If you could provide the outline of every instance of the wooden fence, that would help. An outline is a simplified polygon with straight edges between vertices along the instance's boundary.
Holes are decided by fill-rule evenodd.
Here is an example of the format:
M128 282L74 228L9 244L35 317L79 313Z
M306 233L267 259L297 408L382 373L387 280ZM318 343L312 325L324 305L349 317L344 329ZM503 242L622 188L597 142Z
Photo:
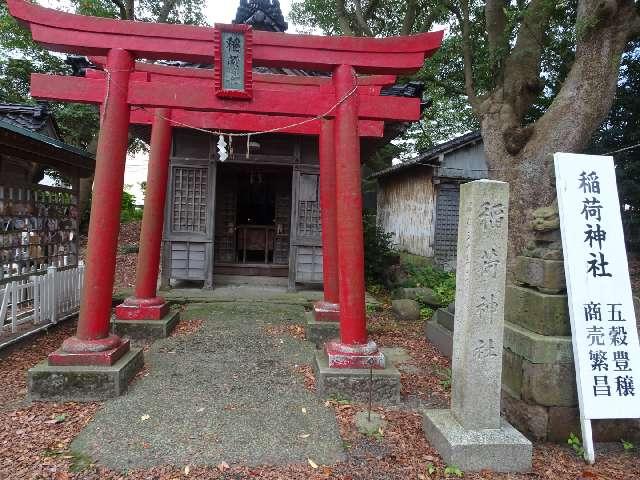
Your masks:
M46 271L34 274L29 277L15 280L0 286L0 332L0 337L10 335L22 333L26 334L34 330L38 330L44 326L56 323L77 314L79 310L81 293L84 279L84 266L81 261L77 267L66 268L48 267Z

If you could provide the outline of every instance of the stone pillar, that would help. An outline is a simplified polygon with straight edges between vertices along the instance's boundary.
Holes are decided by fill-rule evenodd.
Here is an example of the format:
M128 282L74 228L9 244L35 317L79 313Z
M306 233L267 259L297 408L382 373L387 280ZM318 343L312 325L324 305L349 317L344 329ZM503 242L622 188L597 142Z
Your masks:
M320 173L320 196L322 228L323 262L323 281L324 299L314 305L314 317L316 321L339 321L339 293L338 260L337 217L336 192L336 163L334 139L334 121L327 119L322 119L319 141Z
M29 371L29 391L31 399L60 400L97 400L119 395L125 391L127 383L142 365L142 351L130 349L129 341L122 341L118 336L109 334L121 205L128 140L130 109L128 103L128 85L135 58L123 49L111 49L108 54L106 68L109 77L98 144L89 231L89 239L83 292L76 335L65 340L61 349L49 355L48 362L43 362Z
M140 240L140 244L136 274L135 296L128 298L115 309L116 319L116 332L137 339L154 339L168 336L178 320L177 312L170 314L169 305L164 298L157 296L157 287L164 220L164 216L172 141L172 128L170 122L170 111L166 109L155 109L151 138L151 148L148 169L147 184Z
M446 463L456 465L467 472L488 469L496 471L525 471L531 468L532 447L530 442L500 417L501 382L508 227L509 188L507 183L485 180L467 183L461 187L460 217L458 235L456 307L452 365L452 395L451 410L428 410L423 418L426 437L439 451Z
M338 261L340 312L340 341L328 342L325 347L331 368L368 368L372 365L376 368L384 368L384 357L379 351L374 342L368 341L366 326L364 262L364 240L363 235L360 148L358 109L359 102L357 93L353 91L357 83L355 70L347 65L340 65L334 70L333 79L336 99L342 101L336 110L334 138L336 166Z

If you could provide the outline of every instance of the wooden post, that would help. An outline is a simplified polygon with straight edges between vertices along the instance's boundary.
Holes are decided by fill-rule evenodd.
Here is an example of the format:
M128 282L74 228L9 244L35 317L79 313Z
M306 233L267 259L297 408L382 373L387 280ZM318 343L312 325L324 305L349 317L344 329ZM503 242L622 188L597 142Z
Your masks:
M320 195L322 230L323 264L323 279L324 299L314 305L313 313L316 321L339 321L340 315L339 300L338 250L337 227L336 174L336 160L334 138L334 121L324 118L321 123L319 139L320 181Z
M169 311L169 306L165 299L157 296L157 285L159 270L167 187L172 139L172 128L170 124L170 111L166 109L156 109L152 129L150 158L148 167L147 184L140 240L140 246L136 274L135 296L126 299L124 303L116 307L116 318L124 320L158 320L166 316Z
M334 138L336 165L337 220L339 286L340 312L340 342L328 342L325 347L331 368L384 368L385 364L384 357L375 344L368 341L366 327L365 300L364 255L360 161L360 141L358 131L358 114L359 102L354 90L357 84L357 79L354 69L346 64L335 68L333 77L336 99L342 101L336 110Z
M86 275L76 335L65 340L61 350L51 354L48 361L52 365L111 365L129 350L129 343L114 335L109 335L111 307L120 219L120 214L128 140L130 109L128 103L128 86L134 58L127 50L115 48L109 51L107 62L107 70L109 77L98 144L88 242Z

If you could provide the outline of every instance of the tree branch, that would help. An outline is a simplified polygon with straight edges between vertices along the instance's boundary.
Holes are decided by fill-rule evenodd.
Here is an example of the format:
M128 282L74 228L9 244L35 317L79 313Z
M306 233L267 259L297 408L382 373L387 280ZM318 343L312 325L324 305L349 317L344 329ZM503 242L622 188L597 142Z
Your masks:
M487 0L485 7L486 26L489 48L493 52L501 48L503 44L505 36L506 20L505 10L506 5L504 0Z
M411 33L415 23L416 18L417 4L417 0L407 0L407 7L403 22L402 29L402 35L408 35Z
M126 20L127 18L127 12L126 7L123 1L119 0L111 0L111 2L117 6L120 12L120 16L122 20Z
M178 0L165 0L161 10L158 17L158 22L162 23L166 23L170 14L176 5Z
M353 31L351 28L348 16L346 10L346 0L336 0L336 13L338 17L338 21L343 34L346 35L353 36Z
M373 37L374 35L367 22L363 15L362 6L361 0L355 0L355 14L356 20L361 30L366 36Z
M477 98L474 85L472 51L470 28L470 21L469 0L460 0L460 11L454 8L454 13L458 12L458 18L461 23L462 29L462 45L464 65L465 89L471 105L475 108L477 104Z
M540 93L543 84L540 78L541 61L544 42L550 20L555 8L555 3L548 0L532 0L524 14L515 45L505 61L504 76L502 88L505 102L511 105L515 122L519 123Z

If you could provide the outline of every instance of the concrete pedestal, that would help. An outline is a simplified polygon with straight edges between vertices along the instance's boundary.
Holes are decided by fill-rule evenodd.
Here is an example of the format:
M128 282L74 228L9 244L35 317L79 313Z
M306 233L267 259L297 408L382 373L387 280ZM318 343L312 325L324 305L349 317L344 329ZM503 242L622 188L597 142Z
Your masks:
M525 472L532 469L532 443L507 422L502 420L500 429L474 430L465 430L456 419L450 410L431 410L424 413L423 426L427 438L430 443L440 454L446 464L458 466L462 471L475 472L486 469L498 472Z
M47 360L43 361L28 371L28 377L29 399L33 401L54 401L58 402L73 401L87 402L104 400L122 395L126 392L130 381L143 366L143 358L142 349L133 348L111 366L54 366L49 364Z
M327 353L323 351L317 351L314 360L314 369L316 377L318 394L323 397L339 396L360 402L367 402L369 397L370 379L370 369L329 368ZM384 369L373 369L373 379L371 384L372 400L377 403L396 403L400 401L400 373L388 360Z
M425 324L425 332L427 339L439 349L442 354L449 358L451 358L453 350L453 332L443 326L435 320L431 320Z
M179 310L174 310L169 312L166 316L158 320L149 319L141 320L123 320L116 318L113 319L114 329L117 335L130 338L137 341L147 342L162 338L165 338L169 336L179 321Z
M317 349L330 340L339 337L339 323L334 321L317 321L314 312L307 312L305 315L305 334L306 340L315 344Z

